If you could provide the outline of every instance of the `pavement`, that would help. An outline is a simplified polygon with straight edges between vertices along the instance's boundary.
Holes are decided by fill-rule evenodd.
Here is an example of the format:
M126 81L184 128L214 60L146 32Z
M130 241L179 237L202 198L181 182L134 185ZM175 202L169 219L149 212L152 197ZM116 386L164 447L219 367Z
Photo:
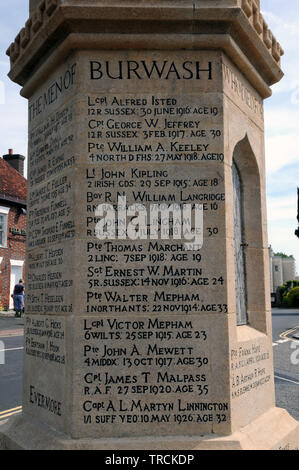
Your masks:
M15 316L15 312L14 310L10 310L8 311L0 311L0 319L1 317L6 318L13 317Z
M13 315L0 316L0 340L7 337L20 336L24 334L24 317L18 318L14 317L14 312Z
M287 409L292 416L299 421L298 387L299 383L299 341L295 336L299 335L299 309L273 309L272 316L274 367L275 386L276 392L276 406ZM6 357L6 361L5 365L1 366L0 383L0 420L7 416L13 414L21 413L22 393L23 358L24 338L24 328L25 318L14 318L14 311L8 312L0 312L0 344L4 344Z
M299 309L295 309L287 308L289 309L283 308L272 308L272 315L284 315L282 314L289 315L298 315L299 317ZM13 310L9 310L7 311L0 311L0 317L11 317L15 315L15 311Z
M299 309L285 308L272 308L272 315L278 314L281 315L285 314L286 315L299 315Z

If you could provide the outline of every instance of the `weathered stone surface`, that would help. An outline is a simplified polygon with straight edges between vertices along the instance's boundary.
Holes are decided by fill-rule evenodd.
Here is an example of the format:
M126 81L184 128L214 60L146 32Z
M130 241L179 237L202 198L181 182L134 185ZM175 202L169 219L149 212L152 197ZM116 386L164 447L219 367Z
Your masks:
M265 194L263 99L271 94L269 86L282 77L279 61L281 51L260 14L259 2L234 0L206 2L120 2L66 0L31 3L32 18L10 48L11 78L24 86L22 94L29 99L29 162L28 239L23 416L2 431L3 448L73 448L158 449L273 448L298 446L298 424L284 412L275 408L271 329ZM189 213L181 212L187 204L202 204L203 225L197 232L200 249L185 250L186 238L180 230ZM243 239L238 242L246 274L243 279L246 292L240 294L235 261L236 254L235 223L241 224ZM168 217L155 226L153 214L157 204L172 205L173 232L168 232ZM245 324L237 324L237 296L246 296ZM104 214L98 206L110 213L108 237L97 238ZM241 191L236 202L232 173L233 161L241 180Z

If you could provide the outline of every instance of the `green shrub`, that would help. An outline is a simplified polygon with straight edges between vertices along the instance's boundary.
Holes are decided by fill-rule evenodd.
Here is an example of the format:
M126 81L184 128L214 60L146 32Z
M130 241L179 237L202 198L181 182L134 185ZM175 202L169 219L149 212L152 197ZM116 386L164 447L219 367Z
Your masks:
M297 308L299 307L299 287L294 287L294 288L290 290L286 296L286 299L288 307Z
M289 307L289 304L287 298L288 293L294 288L299 287L299 281L293 280L294 281L288 280L290 281L286 281L284 285L277 288L277 306L282 307Z
M283 296L281 303L281 307L289 307L288 301L287 300L287 296Z

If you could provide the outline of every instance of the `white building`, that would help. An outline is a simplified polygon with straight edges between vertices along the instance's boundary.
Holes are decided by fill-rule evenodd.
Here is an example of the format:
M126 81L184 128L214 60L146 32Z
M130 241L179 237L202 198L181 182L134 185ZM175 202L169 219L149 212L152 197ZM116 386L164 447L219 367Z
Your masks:
M292 280L296 280L296 265L295 260L291 255L290 257L274 256L274 254L271 245L269 248L270 272L270 284L272 293L276 292L277 288L283 285L288 281Z

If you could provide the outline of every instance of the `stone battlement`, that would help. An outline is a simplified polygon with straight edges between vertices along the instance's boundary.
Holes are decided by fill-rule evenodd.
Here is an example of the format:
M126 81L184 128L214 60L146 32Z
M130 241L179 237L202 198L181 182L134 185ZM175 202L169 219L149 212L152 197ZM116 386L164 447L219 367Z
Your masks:
M46 24L51 16L58 5L58 0L41 0L38 5L30 16L25 25L16 37L14 42L10 45L6 53L10 58L11 64L14 64L19 57L26 48L30 41L33 40L36 35L42 26Z
M206 2L193 3L188 1L181 3L174 2L170 3L158 2L160 5L142 3L137 2L136 7L130 2L122 2L120 8L117 2L93 1L78 2L78 0L41 0L33 10L25 25L7 50L7 54L10 58L12 68L22 58L28 47L40 34L48 34L47 29L49 23L56 12L60 17L60 23L67 19L67 9L72 19L74 18L76 9L92 8L95 10L95 15L101 20L116 18L117 13L121 8L120 18L123 22L125 14L128 20L138 20L144 18L150 21L188 22L221 21L223 17L225 22L229 20L224 14L224 10L236 10L243 11L254 30L266 47L276 63L280 66L280 58L284 53L282 48L270 30L260 11L260 0L224 0L220 7L218 1L210 0ZM167 19L167 13L171 7L173 13ZM134 18L131 17L132 9L134 9ZM94 19L93 15L89 14L90 20ZM192 34L192 30L188 29L187 33ZM127 8L127 15L122 11Z
M280 64L280 58L284 53L284 52L281 46L277 41L267 24L260 11L260 0L242 0L242 7L253 27L257 33L268 49L270 53L276 62Z

